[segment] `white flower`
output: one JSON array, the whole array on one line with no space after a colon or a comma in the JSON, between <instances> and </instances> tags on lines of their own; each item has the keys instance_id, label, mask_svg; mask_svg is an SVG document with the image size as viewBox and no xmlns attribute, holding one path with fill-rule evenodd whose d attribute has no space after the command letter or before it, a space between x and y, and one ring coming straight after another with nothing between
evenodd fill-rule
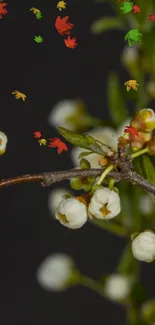
<instances>
[{"instance_id":1,"label":"white flower","mask_svg":"<svg viewBox=\"0 0 155 325\"><path fill-rule=\"evenodd\" d=\"M63 188L59 188L52 190L49 195L48 198L48 207L53 217L54 216L55 218L55 214L56 210L58 207L60 203L63 199L63 196L67 194L71 194L70 192Z\"/></svg>"},{"instance_id":2,"label":"white flower","mask_svg":"<svg viewBox=\"0 0 155 325\"><path fill-rule=\"evenodd\" d=\"M72 274L73 267L73 263L72 259L68 256L64 254L58 253L54 254L46 257L43 261L39 267L37 271L36 276L38 282L43 288L47 290L60 291L66 288L69 280L71 278Z\"/></svg>"},{"instance_id":3,"label":"white flower","mask_svg":"<svg viewBox=\"0 0 155 325\"><path fill-rule=\"evenodd\" d=\"M88 215L87 214L87 209L85 204L77 199L73 197L71 198L65 199L61 201L55 215L57 220L59 220L61 224L67 227L72 229L76 229L81 227L86 223Z\"/></svg>"},{"instance_id":4,"label":"white flower","mask_svg":"<svg viewBox=\"0 0 155 325\"><path fill-rule=\"evenodd\" d=\"M3 155L5 153L8 140L7 136L1 131L0 132L0 155Z\"/></svg>"},{"instance_id":5,"label":"white flower","mask_svg":"<svg viewBox=\"0 0 155 325\"><path fill-rule=\"evenodd\" d=\"M149 262L150 262L154 259L155 255L155 234L148 230L141 233L135 238L133 239L132 244L132 249L134 257L140 261Z\"/></svg>"},{"instance_id":6,"label":"white flower","mask_svg":"<svg viewBox=\"0 0 155 325\"><path fill-rule=\"evenodd\" d=\"M153 210L154 209L153 200L148 194L144 194L146 195L142 195L140 198L139 207L141 213L144 214L150 214Z\"/></svg>"},{"instance_id":7,"label":"white flower","mask_svg":"<svg viewBox=\"0 0 155 325\"><path fill-rule=\"evenodd\" d=\"M132 278L130 277L119 274L111 274L107 279L105 283L104 290L104 292L107 297L108 298L115 301L120 300L122 300L128 297L131 291L132 285Z\"/></svg>"},{"instance_id":8,"label":"white flower","mask_svg":"<svg viewBox=\"0 0 155 325\"><path fill-rule=\"evenodd\" d=\"M80 120L82 116L84 113L84 108L78 100L65 99L57 103L52 109L49 115L48 120L50 125L55 127L60 126L68 129L72 131L75 131L75 126L73 122L69 120L71 119L69 118L75 118L76 120L75 122L77 122L77 120L78 116ZM82 113L83 110L83 114Z\"/></svg>"},{"instance_id":9,"label":"white flower","mask_svg":"<svg viewBox=\"0 0 155 325\"><path fill-rule=\"evenodd\" d=\"M121 59L124 64L128 64L136 62L136 61L138 57L138 53L137 48L133 47L132 47L125 46L122 52L122 54Z\"/></svg>"},{"instance_id":10,"label":"white flower","mask_svg":"<svg viewBox=\"0 0 155 325\"><path fill-rule=\"evenodd\" d=\"M120 198L118 194L114 191L107 188L102 187L102 188L97 189L94 193L89 204L88 209L88 213L90 217L96 217L97 219L101 219L108 220L113 218L119 214L121 210Z\"/></svg>"}]
</instances>

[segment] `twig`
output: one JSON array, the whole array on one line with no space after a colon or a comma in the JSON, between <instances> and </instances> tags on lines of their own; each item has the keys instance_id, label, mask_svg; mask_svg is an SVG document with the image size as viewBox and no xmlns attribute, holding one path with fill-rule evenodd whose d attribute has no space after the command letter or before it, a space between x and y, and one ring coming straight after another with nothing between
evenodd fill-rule
<instances>
[{"instance_id":1,"label":"twig","mask_svg":"<svg viewBox=\"0 0 155 325\"><path fill-rule=\"evenodd\" d=\"M27 175L23 175L18 177L7 179L2 179L0 182L0 188L3 188L12 185L29 182L40 182L43 187L46 187L61 181L65 180L69 180L72 178L77 178L75 177L83 178L92 176L96 177L101 175L104 171L100 168L96 169L73 169L65 171L48 172L46 173ZM127 171L129 172L110 172L106 177L114 178L115 179L120 181L121 180L127 180L133 184L136 185L136 184L141 187L145 190L155 195L155 185L152 184L132 170Z\"/></svg>"}]
</instances>

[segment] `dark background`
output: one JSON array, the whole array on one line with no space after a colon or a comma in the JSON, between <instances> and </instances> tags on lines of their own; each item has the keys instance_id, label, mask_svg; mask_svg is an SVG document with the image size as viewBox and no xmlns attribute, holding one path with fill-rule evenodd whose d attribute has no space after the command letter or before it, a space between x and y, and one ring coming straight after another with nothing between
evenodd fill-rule
<instances>
[{"instance_id":1,"label":"dark background","mask_svg":"<svg viewBox=\"0 0 155 325\"><path fill-rule=\"evenodd\" d=\"M107 116L106 89L106 78L109 71L114 70L118 71L121 79L125 81L125 73L120 66L120 54L124 46L124 37L122 32L114 31L98 36L91 35L90 30L91 23L101 16L114 14L107 4L96 4L90 0L77 0L67 1L67 8L61 13L55 8L58 1L54 0L35 1L27 0L25 1L8 1L8 13L0 22L0 77L1 81L0 92L0 130L6 133L8 137L8 145L6 154L0 157L0 178L6 178L23 174L44 172L72 168L69 151L58 156L56 150L45 147L40 147L33 138L32 133L37 130L41 130L45 138L58 136L56 129L49 126L47 118L54 104L61 99L80 98L84 100L90 113L102 118ZM46 256L55 252L63 252L72 255L80 271L96 279L107 273L114 272L126 241L88 224L76 231L69 230L53 220L48 210L47 200L50 188L45 189L38 184L23 184L0 190L0 287L1 305L0 322L4 325L38 325L85 324L90 325L107 324L112 325L116 318L119 325L125 324L125 314L120 307L105 300L90 290L78 287L59 294L46 292L37 283L35 277L35 271ZM79 45L75 50L69 49L64 45L63 39L57 32L54 25L57 15L70 15L70 22L74 23L74 35L78 38ZM149 291L153 296L153 287L148 279L152 266L144 263L142 274L142 278ZM11 92L16 89L28 95L25 103L20 100L16 100ZM42 12L44 17L41 21L37 20L30 11L31 7L39 8ZM34 36L41 34L45 40L42 44L38 44L33 41ZM68 187L68 182L63 182L55 186Z\"/></svg>"}]
</instances>

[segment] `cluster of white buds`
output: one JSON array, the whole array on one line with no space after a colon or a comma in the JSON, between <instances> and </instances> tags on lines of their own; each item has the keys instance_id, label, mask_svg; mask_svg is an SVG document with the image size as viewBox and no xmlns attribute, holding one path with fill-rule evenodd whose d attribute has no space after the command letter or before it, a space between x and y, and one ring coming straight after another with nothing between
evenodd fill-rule
<instances>
[{"instance_id":1,"label":"cluster of white buds","mask_svg":"<svg viewBox=\"0 0 155 325\"><path fill-rule=\"evenodd\" d=\"M94 218L108 220L113 218L119 214L121 210L121 206L120 199L119 195L114 191L108 188L100 187L94 193L91 198L88 193L77 197L73 197L62 200L57 209L55 214L56 218L60 221L60 223L67 227L72 229L76 229L82 227L86 222L90 218Z\"/></svg>"},{"instance_id":2,"label":"cluster of white buds","mask_svg":"<svg viewBox=\"0 0 155 325\"><path fill-rule=\"evenodd\" d=\"M6 151L7 144L8 140L7 136L2 132L0 130L0 155L3 155Z\"/></svg>"},{"instance_id":3,"label":"cluster of white buds","mask_svg":"<svg viewBox=\"0 0 155 325\"><path fill-rule=\"evenodd\" d=\"M155 234L151 231L149 230L147 230L137 235L133 235L132 248L133 253L134 257L140 261L148 262L152 262L155 258Z\"/></svg>"}]
</instances>

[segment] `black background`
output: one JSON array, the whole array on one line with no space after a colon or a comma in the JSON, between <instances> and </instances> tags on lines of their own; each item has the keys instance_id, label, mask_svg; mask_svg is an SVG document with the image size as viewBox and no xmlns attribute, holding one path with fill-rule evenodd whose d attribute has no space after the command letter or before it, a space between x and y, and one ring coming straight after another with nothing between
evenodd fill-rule
<instances>
[{"instance_id":1,"label":"black background","mask_svg":"<svg viewBox=\"0 0 155 325\"><path fill-rule=\"evenodd\" d=\"M113 15L112 9L106 4L96 4L89 0L77 0L67 1L67 8L61 14L56 8L57 0L35 1L8 1L8 13L0 22L0 76L1 82L0 91L0 130L6 133L8 137L8 146L6 154L0 157L0 177L5 178L24 174L67 169L73 167L70 157L70 145L68 151L58 156L55 149L39 146L33 138L32 133L37 130L41 131L45 138L58 136L56 129L49 126L48 121L48 116L54 104L62 99L77 98L82 98L86 104L90 113L102 118L107 116L106 87L107 74L111 70L116 70L119 74L121 80L125 82L126 74L121 67L120 60L120 54L124 46L124 36L122 32L114 31L98 36L91 35L90 30L91 23L100 16ZM46 256L55 252L63 252L71 255L82 272L97 279L106 273L114 272L126 241L88 224L76 231L69 230L53 220L48 210L47 201L51 188L46 189L37 184L23 184L1 190L0 197L0 285L1 307L0 317L2 325L45 325L52 324L59 325L64 324L72 325L87 324L91 325L104 324L112 324L117 319L119 325L125 324L125 315L122 308L105 300L90 290L78 287L59 294L46 292L37 283L35 277L36 269ZM74 35L78 40L79 44L75 51L64 46L63 38L57 32L54 25L57 15L70 15L70 23L74 23ZM154 289L148 278L154 269L153 265L143 263L142 278L152 297ZM28 95L25 103L20 100L16 100L11 92L16 89ZM44 17L41 21L37 20L30 11L31 7L39 8L42 12ZM43 35L44 41L41 45L33 41L34 35ZM68 182L63 182L54 187L68 187Z\"/></svg>"}]
</instances>

